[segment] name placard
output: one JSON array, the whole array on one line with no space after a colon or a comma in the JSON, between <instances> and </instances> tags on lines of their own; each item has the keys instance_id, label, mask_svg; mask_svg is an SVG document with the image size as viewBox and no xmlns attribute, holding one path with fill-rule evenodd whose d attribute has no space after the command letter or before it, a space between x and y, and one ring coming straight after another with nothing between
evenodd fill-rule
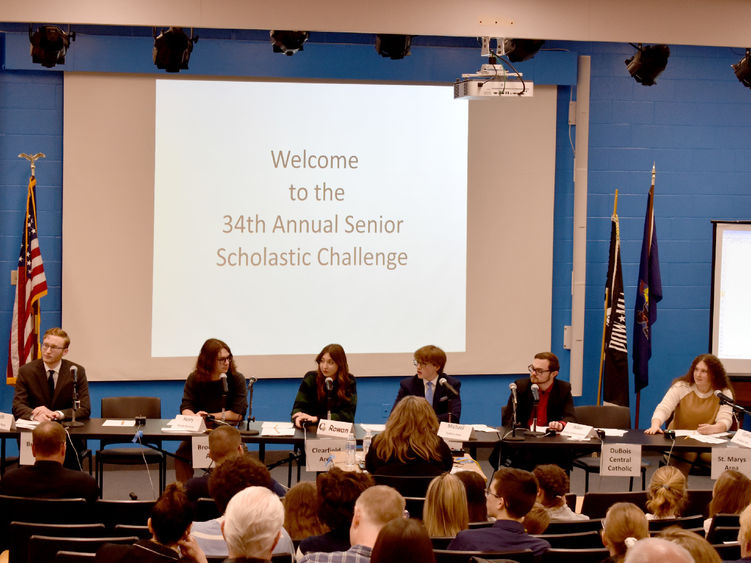
<instances>
[{"instance_id":1,"label":"name placard","mask_svg":"<svg viewBox=\"0 0 751 563\"><path fill-rule=\"evenodd\" d=\"M568 422L560 434L573 440L587 440L592 437L596 436L593 426L590 426L572 422Z\"/></svg>"},{"instance_id":2,"label":"name placard","mask_svg":"<svg viewBox=\"0 0 751 563\"><path fill-rule=\"evenodd\" d=\"M15 429L15 420L12 414L6 413L0 413L0 431L9 431Z\"/></svg>"},{"instance_id":3,"label":"name placard","mask_svg":"<svg viewBox=\"0 0 751 563\"><path fill-rule=\"evenodd\" d=\"M469 425L445 422L440 422L438 433L438 436L444 439L445 441L462 442L468 441L473 435L473 427Z\"/></svg>"},{"instance_id":4,"label":"name placard","mask_svg":"<svg viewBox=\"0 0 751 563\"><path fill-rule=\"evenodd\" d=\"M27 431L23 431L20 433L19 458L19 465L33 465L35 461L32 451L32 432Z\"/></svg>"},{"instance_id":5,"label":"name placard","mask_svg":"<svg viewBox=\"0 0 751 563\"><path fill-rule=\"evenodd\" d=\"M333 464L333 456L335 452L341 452L345 451L346 445L346 439L309 439L305 441L306 464L306 471L327 471Z\"/></svg>"},{"instance_id":6,"label":"name placard","mask_svg":"<svg viewBox=\"0 0 751 563\"><path fill-rule=\"evenodd\" d=\"M346 439L350 433L353 433L353 423L349 423L345 422L326 419L321 419L318 424L317 431L317 436L320 438L333 438Z\"/></svg>"},{"instance_id":7,"label":"name placard","mask_svg":"<svg viewBox=\"0 0 751 563\"><path fill-rule=\"evenodd\" d=\"M751 452L747 449L739 447L726 447L720 448L719 447L711 449L711 479L717 479L726 470L735 470L747 475L751 472Z\"/></svg>"},{"instance_id":8,"label":"name placard","mask_svg":"<svg viewBox=\"0 0 751 563\"><path fill-rule=\"evenodd\" d=\"M623 444L603 444L601 450L601 455L600 474L604 476L639 476L641 471L642 451L641 445Z\"/></svg>"},{"instance_id":9,"label":"name placard","mask_svg":"<svg viewBox=\"0 0 751 563\"><path fill-rule=\"evenodd\" d=\"M746 447L751 449L751 432L742 429L738 429L733 437L730 441L736 445Z\"/></svg>"},{"instance_id":10,"label":"name placard","mask_svg":"<svg viewBox=\"0 0 751 563\"><path fill-rule=\"evenodd\" d=\"M201 469L210 467L212 462L211 458L209 456L209 439L208 435L202 435L198 436L191 437L192 449L192 463L194 468L199 468Z\"/></svg>"},{"instance_id":11,"label":"name placard","mask_svg":"<svg viewBox=\"0 0 751 563\"><path fill-rule=\"evenodd\" d=\"M206 431L205 421L204 421L203 417L195 415L177 415L173 420L168 423L168 426L171 431L178 431L199 433Z\"/></svg>"}]
</instances>

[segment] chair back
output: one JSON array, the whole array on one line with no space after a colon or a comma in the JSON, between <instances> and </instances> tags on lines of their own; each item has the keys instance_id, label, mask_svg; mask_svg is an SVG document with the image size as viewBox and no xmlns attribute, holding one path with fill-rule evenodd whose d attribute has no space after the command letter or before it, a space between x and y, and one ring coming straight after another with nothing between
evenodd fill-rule
<instances>
[{"instance_id":1,"label":"chair back","mask_svg":"<svg viewBox=\"0 0 751 563\"><path fill-rule=\"evenodd\" d=\"M272 563L294 563L294 558L292 554L286 553L276 553L278 554L273 554L271 559Z\"/></svg>"},{"instance_id":2,"label":"chair back","mask_svg":"<svg viewBox=\"0 0 751 563\"><path fill-rule=\"evenodd\" d=\"M96 557L96 553L86 553L67 551L58 551L55 557L55 563L91 563L95 561Z\"/></svg>"},{"instance_id":3,"label":"chair back","mask_svg":"<svg viewBox=\"0 0 751 563\"><path fill-rule=\"evenodd\" d=\"M103 522L108 529L113 529L118 524L146 525L152 509L156 501L154 500L110 500L98 499L95 504L95 512L98 516L98 521Z\"/></svg>"},{"instance_id":4,"label":"chair back","mask_svg":"<svg viewBox=\"0 0 751 563\"><path fill-rule=\"evenodd\" d=\"M542 535L553 534L570 534L591 531L595 531L599 532L602 528L602 518L595 518L597 519L581 520L567 520L551 521Z\"/></svg>"},{"instance_id":5,"label":"chair back","mask_svg":"<svg viewBox=\"0 0 751 563\"><path fill-rule=\"evenodd\" d=\"M123 396L125 397L105 397L101 399L101 418L128 419L143 416L147 418L161 419L161 399L156 397Z\"/></svg>"},{"instance_id":6,"label":"chair back","mask_svg":"<svg viewBox=\"0 0 751 563\"><path fill-rule=\"evenodd\" d=\"M595 530L589 530L581 532L556 534L540 534L534 536L548 541L553 548L599 548L603 547L601 537L599 532Z\"/></svg>"},{"instance_id":7,"label":"chair back","mask_svg":"<svg viewBox=\"0 0 751 563\"><path fill-rule=\"evenodd\" d=\"M79 523L95 521L92 516L90 507L84 498L72 499L49 499L22 497L7 495L0 495L0 552L9 548L8 529L11 521L51 523Z\"/></svg>"},{"instance_id":8,"label":"chair back","mask_svg":"<svg viewBox=\"0 0 751 563\"><path fill-rule=\"evenodd\" d=\"M131 544L139 540L137 537L126 537L66 538L37 535L31 535L29 542L29 561L41 563L47 563L55 561L58 551L67 551L89 553L95 553L100 547L106 543Z\"/></svg>"},{"instance_id":9,"label":"chair back","mask_svg":"<svg viewBox=\"0 0 751 563\"><path fill-rule=\"evenodd\" d=\"M592 518L604 518L609 507L618 502L629 502L634 504L643 510L647 499L646 491L633 491L631 492L587 492L584 496L581 512Z\"/></svg>"},{"instance_id":10,"label":"chair back","mask_svg":"<svg viewBox=\"0 0 751 563\"><path fill-rule=\"evenodd\" d=\"M24 522L12 521L9 528L9 563L25 563L29 562L28 551L29 538L33 535L40 535L58 537L95 537L105 535L105 527L102 523L80 524L57 524Z\"/></svg>"},{"instance_id":11,"label":"chair back","mask_svg":"<svg viewBox=\"0 0 751 563\"><path fill-rule=\"evenodd\" d=\"M202 497L198 499L195 504L195 515L194 517L195 521L206 522L204 521L212 520L221 516L213 498Z\"/></svg>"},{"instance_id":12,"label":"chair back","mask_svg":"<svg viewBox=\"0 0 751 563\"><path fill-rule=\"evenodd\" d=\"M409 514L411 518L422 520L423 515L423 511L424 505L426 500L425 497L404 497L406 506L405 507Z\"/></svg>"},{"instance_id":13,"label":"chair back","mask_svg":"<svg viewBox=\"0 0 751 563\"><path fill-rule=\"evenodd\" d=\"M453 551L441 549L433 549L436 560L436 563L470 563L473 557L478 557L491 560L498 559L510 559L518 563L533 563L535 559L532 551L528 549L516 551L495 551L491 552L469 551Z\"/></svg>"},{"instance_id":14,"label":"chair back","mask_svg":"<svg viewBox=\"0 0 751 563\"><path fill-rule=\"evenodd\" d=\"M431 536L430 540L434 549L447 549L449 544L456 536Z\"/></svg>"},{"instance_id":15,"label":"chair back","mask_svg":"<svg viewBox=\"0 0 751 563\"><path fill-rule=\"evenodd\" d=\"M741 554L740 545L737 541L733 543L713 544L711 545L720 556L723 561L735 561L741 559Z\"/></svg>"},{"instance_id":16,"label":"chair back","mask_svg":"<svg viewBox=\"0 0 751 563\"><path fill-rule=\"evenodd\" d=\"M738 542L740 527L722 526L712 527L708 533L708 541L713 544L719 544L729 542Z\"/></svg>"},{"instance_id":17,"label":"chair back","mask_svg":"<svg viewBox=\"0 0 751 563\"><path fill-rule=\"evenodd\" d=\"M605 547L600 548L580 549L552 548L544 553L541 559L541 563L599 563L610 556L609 552Z\"/></svg>"},{"instance_id":18,"label":"chair back","mask_svg":"<svg viewBox=\"0 0 751 563\"><path fill-rule=\"evenodd\" d=\"M657 532L671 526L677 526L684 529L688 529L702 527L704 518L701 514L676 518L658 519L648 520L650 534L653 532Z\"/></svg>"},{"instance_id":19,"label":"chair back","mask_svg":"<svg viewBox=\"0 0 751 563\"><path fill-rule=\"evenodd\" d=\"M374 474L372 476L376 483L380 485L387 485L397 490L403 497L425 497L430 483L435 477L435 475L430 476L420 475L419 476L411 475L404 476L400 475L384 475Z\"/></svg>"},{"instance_id":20,"label":"chair back","mask_svg":"<svg viewBox=\"0 0 751 563\"><path fill-rule=\"evenodd\" d=\"M721 541L715 541L715 536L717 528L739 528L740 526L738 514L719 513L713 517L708 531L706 537L707 541L712 544L721 543Z\"/></svg>"},{"instance_id":21,"label":"chair back","mask_svg":"<svg viewBox=\"0 0 751 563\"><path fill-rule=\"evenodd\" d=\"M152 539L152 534L147 525L143 525L117 524L114 528L114 535L131 536L136 536L142 539Z\"/></svg>"},{"instance_id":22,"label":"chair back","mask_svg":"<svg viewBox=\"0 0 751 563\"><path fill-rule=\"evenodd\" d=\"M689 489L687 503L682 513L691 515L696 514L700 514L706 519L709 515L709 504L712 498L713 489L699 489L695 490Z\"/></svg>"},{"instance_id":23,"label":"chair back","mask_svg":"<svg viewBox=\"0 0 751 563\"><path fill-rule=\"evenodd\" d=\"M599 428L606 428L631 429L631 417L629 407L613 405L584 405L574 407L576 419L578 423Z\"/></svg>"}]
</instances>

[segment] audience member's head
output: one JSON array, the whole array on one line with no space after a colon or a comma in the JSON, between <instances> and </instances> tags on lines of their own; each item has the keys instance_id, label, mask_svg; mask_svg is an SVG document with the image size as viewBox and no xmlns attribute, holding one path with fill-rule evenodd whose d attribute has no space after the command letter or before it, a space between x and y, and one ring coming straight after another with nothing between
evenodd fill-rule
<instances>
[{"instance_id":1,"label":"audience member's head","mask_svg":"<svg viewBox=\"0 0 751 563\"><path fill-rule=\"evenodd\" d=\"M356 501L350 531L350 545L361 545L372 547L375 542L380 531L386 523L397 518L404 518L405 500L400 493L391 487L383 485L376 485L363 491Z\"/></svg>"},{"instance_id":2,"label":"audience member's head","mask_svg":"<svg viewBox=\"0 0 751 563\"><path fill-rule=\"evenodd\" d=\"M439 426L439 421L432 406L422 397L409 395L397 402L386 423L384 431L374 439L373 446L380 459L389 459L394 457L404 464L416 456L425 460L440 460L442 455L440 448L441 439L437 434Z\"/></svg>"},{"instance_id":3,"label":"audience member's head","mask_svg":"<svg viewBox=\"0 0 751 563\"><path fill-rule=\"evenodd\" d=\"M345 472L335 467L325 473L319 474L316 481L318 501L317 513L321 522L332 530L349 527L353 518L355 502L362 492L375 484L371 476L365 473L353 472Z\"/></svg>"},{"instance_id":4,"label":"audience member's head","mask_svg":"<svg viewBox=\"0 0 751 563\"><path fill-rule=\"evenodd\" d=\"M751 557L751 504L741 512L739 520L740 526L738 537L738 540L740 544L741 552L741 557L746 558Z\"/></svg>"},{"instance_id":5,"label":"audience member's head","mask_svg":"<svg viewBox=\"0 0 751 563\"><path fill-rule=\"evenodd\" d=\"M500 519L507 519L521 521L526 514L530 511L535 502L538 488L536 480L533 474L527 471L514 468L502 467L496 471L487 493L487 503L488 515Z\"/></svg>"},{"instance_id":6,"label":"audience member's head","mask_svg":"<svg viewBox=\"0 0 751 563\"><path fill-rule=\"evenodd\" d=\"M709 516L712 517L717 514L723 513L738 514L746 508L751 502L751 480L739 471L733 470L725 470L717 480L713 488L713 494L712 499L709 505Z\"/></svg>"},{"instance_id":7,"label":"audience member's head","mask_svg":"<svg viewBox=\"0 0 751 563\"><path fill-rule=\"evenodd\" d=\"M209 456L217 467L228 459L239 456L245 453L241 435L238 429L233 426L226 425L222 425L211 431L208 438L209 444Z\"/></svg>"},{"instance_id":8,"label":"audience member's head","mask_svg":"<svg viewBox=\"0 0 751 563\"><path fill-rule=\"evenodd\" d=\"M693 532L681 528L677 526L672 526L661 531L658 537L663 538L680 545L688 551L693 558L695 563L721 563L722 561L718 553L705 538Z\"/></svg>"},{"instance_id":9,"label":"audience member's head","mask_svg":"<svg viewBox=\"0 0 751 563\"><path fill-rule=\"evenodd\" d=\"M467 529L469 520L465 487L459 478L449 473L444 473L432 479L427 490L425 503L423 509L423 522L428 533L432 537L441 537L454 536L460 531Z\"/></svg>"},{"instance_id":10,"label":"audience member's head","mask_svg":"<svg viewBox=\"0 0 751 563\"><path fill-rule=\"evenodd\" d=\"M656 470L651 479L647 493L648 500L645 507L657 518L671 518L681 516L687 501L687 490L686 477L680 470L673 466L664 466Z\"/></svg>"},{"instance_id":11,"label":"audience member's head","mask_svg":"<svg viewBox=\"0 0 751 563\"><path fill-rule=\"evenodd\" d=\"M270 488L271 478L269 471L264 464L247 454L227 460L211 473L209 480L209 493L215 501L219 513L224 513L231 498L240 491L251 486L265 487Z\"/></svg>"},{"instance_id":12,"label":"audience member's head","mask_svg":"<svg viewBox=\"0 0 751 563\"><path fill-rule=\"evenodd\" d=\"M189 531L193 518L193 512L191 504L181 483L173 483L168 485L153 507L148 521L148 525L155 541L166 546L172 546L185 537Z\"/></svg>"},{"instance_id":13,"label":"audience member's head","mask_svg":"<svg viewBox=\"0 0 751 563\"><path fill-rule=\"evenodd\" d=\"M485 492L486 485L485 480L481 475L473 471L459 471L454 474L464 483L467 499L469 522L480 522L487 521L487 510Z\"/></svg>"},{"instance_id":14,"label":"audience member's head","mask_svg":"<svg viewBox=\"0 0 751 563\"><path fill-rule=\"evenodd\" d=\"M387 523L380 531L373 547L369 563L435 563L435 558L432 545L427 531L422 523L415 519L397 518Z\"/></svg>"},{"instance_id":15,"label":"audience member's head","mask_svg":"<svg viewBox=\"0 0 751 563\"><path fill-rule=\"evenodd\" d=\"M557 508L564 505L565 499L565 495L569 492L570 482L567 472L557 465L551 464L537 465L537 467L532 471L537 480L539 488L538 495L538 502L547 508Z\"/></svg>"},{"instance_id":16,"label":"audience member's head","mask_svg":"<svg viewBox=\"0 0 751 563\"><path fill-rule=\"evenodd\" d=\"M638 541L630 548L625 556L625 563L694 563L694 560L688 551L680 545L662 538L652 538L648 537Z\"/></svg>"},{"instance_id":17,"label":"audience member's head","mask_svg":"<svg viewBox=\"0 0 751 563\"><path fill-rule=\"evenodd\" d=\"M528 534L542 534L547 528L551 519L547 508L538 502L536 502L528 513L524 516L523 523L525 530Z\"/></svg>"},{"instance_id":18,"label":"audience member's head","mask_svg":"<svg viewBox=\"0 0 751 563\"><path fill-rule=\"evenodd\" d=\"M644 512L632 503L619 502L612 505L608 510L603 524L602 539L604 545L609 551L614 561L622 561L630 547L636 544L638 540L649 537L648 523Z\"/></svg>"},{"instance_id":19,"label":"audience member's head","mask_svg":"<svg viewBox=\"0 0 751 563\"><path fill-rule=\"evenodd\" d=\"M65 431L61 425L57 423L49 421L43 421L32 432L32 454L36 460L43 460L63 462L65 458L66 442L66 436Z\"/></svg>"},{"instance_id":20,"label":"audience member's head","mask_svg":"<svg viewBox=\"0 0 751 563\"><path fill-rule=\"evenodd\" d=\"M284 511L281 501L278 496L266 487L252 486L242 490L232 497L227 506L222 525L222 530L230 557L235 558L241 557L265 559L271 559L271 554L280 537L284 516Z\"/></svg>"},{"instance_id":21,"label":"audience member's head","mask_svg":"<svg viewBox=\"0 0 751 563\"><path fill-rule=\"evenodd\" d=\"M301 481L288 490L283 500L285 511L284 527L293 540L299 540L325 533L328 529L319 519L317 512L318 501L315 483L308 481Z\"/></svg>"}]
</instances>

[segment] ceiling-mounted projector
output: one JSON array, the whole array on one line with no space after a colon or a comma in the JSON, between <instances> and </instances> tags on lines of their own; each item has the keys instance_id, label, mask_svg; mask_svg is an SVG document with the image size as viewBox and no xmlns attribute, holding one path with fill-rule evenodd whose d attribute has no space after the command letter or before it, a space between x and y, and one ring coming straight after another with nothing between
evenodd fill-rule
<instances>
[{"instance_id":1,"label":"ceiling-mounted projector","mask_svg":"<svg viewBox=\"0 0 751 563\"><path fill-rule=\"evenodd\" d=\"M509 74L503 65L495 64L483 64L478 73L470 74L462 74L461 78L456 80L454 87L454 98L479 99L514 97L533 97L533 82L524 80L521 73Z\"/></svg>"}]
</instances>

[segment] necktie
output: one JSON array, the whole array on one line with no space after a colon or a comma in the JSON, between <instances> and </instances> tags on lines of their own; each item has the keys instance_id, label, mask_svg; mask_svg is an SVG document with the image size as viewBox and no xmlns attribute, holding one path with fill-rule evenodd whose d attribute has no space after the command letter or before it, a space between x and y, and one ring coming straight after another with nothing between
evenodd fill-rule
<instances>
[{"instance_id":1,"label":"necktie","mask_svg":"<svg viewBox=\"0 0 751 563\"><path fill-rule=\"evenodd\" d=\"M54 380L54 370L49 370L48 375L48 386L51 398L54 394L55 383Z\"/></svg>"},{"instance_id":2,"label":"necktie","mask_svg":"<svg viewBox=\"0 0 751 563\"><path fill-rule=\"evenodd\" d=\"M433 401L434 393L433 386L433 382L427 382L426 385L426 390L425 397L428 403L432 405Z\"/></svg>"}]
</instances>

